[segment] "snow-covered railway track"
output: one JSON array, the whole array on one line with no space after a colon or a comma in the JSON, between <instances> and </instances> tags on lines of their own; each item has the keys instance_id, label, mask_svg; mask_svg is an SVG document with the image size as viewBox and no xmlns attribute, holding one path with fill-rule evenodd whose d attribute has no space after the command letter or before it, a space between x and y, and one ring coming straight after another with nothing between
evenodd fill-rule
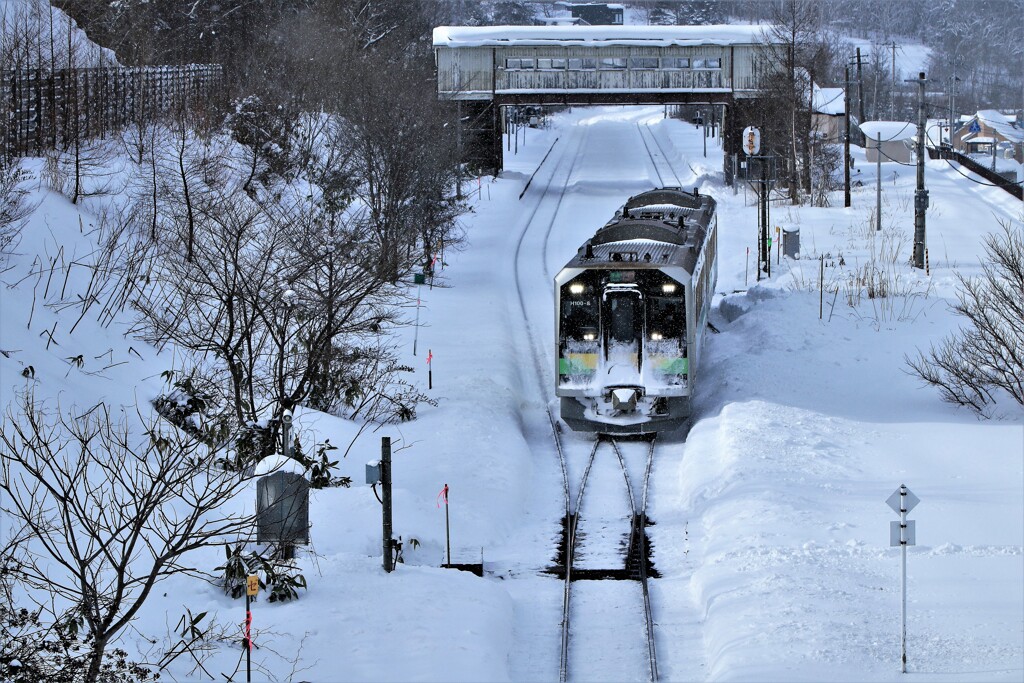
<instances>
[{"instance_id":1,"label":"snow-covered railway track","mask_svg":"<svg viewBox=\"0 0 1024 683\"><path fill-rule=\"evenodd\" d=\"M563 682L570 680L570 668L580 680L634 680L643 677L645 668L650 681L658 680L653 614L648 583L650 573L646 529L647 494L655 450L655 440L649 442L645 458L638 460L639 453L632 447L629 458L624 455L625 445L609 437L600 437L593 446L581 477L574 508L566 519L561 571L564 577L564 593L560 677ZM603 445L608 445L615 456L616 470L610 458L597 460ZM642 482L642 495L638 501L632 481L639 475ZM626 487L613 487L610 480L621 476ZM641 628L646 635L642 642L633 636ZM621 658L621 652L635 651L634 657ZM616 503L627 503L625 515ZM622 669L623 661L631 663L632 668ZM616 654L610 661L605 657L610 651ZM619 639L613 648L609 641ZM623 538L625 542L625 557L622 552ZM642 601L642 610L634 609ZM574 642L576 653L570 647Z\"/></svg>"},{"instance_id":2,"label":"snow-covered railway track","mask_svg":"<svg viewBox=\"0 0 1024 683\"><path fill-rule=\"evenodd\" d=\"M659 141L649 125L637 122L637 129L644 147L650 159L654 173L657 177L656 182L659 187L671 185L682 187L682 182L673 165L664 147Z\"/></svg>"}]
</instances>

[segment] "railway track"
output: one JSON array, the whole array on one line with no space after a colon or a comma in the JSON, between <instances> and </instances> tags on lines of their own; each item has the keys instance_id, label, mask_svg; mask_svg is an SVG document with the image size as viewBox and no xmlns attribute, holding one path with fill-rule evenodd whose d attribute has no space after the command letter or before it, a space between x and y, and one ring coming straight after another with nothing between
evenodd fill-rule
<instances>
[{"instance_id":1,"label":"railway track","mask_svg":"<svg viewBox=\"0 0 1024 683\"><path fill-rule=\"evenodd\" d=\"M587 455L580 448L585 442L574 437L565 439L557 419L549 404L546 414L554 447L559 459L564 499L563 547L559 555L559 565L552 570L564 577L559 678L564 683L570 679L571 652L573 643L586 643L587 639L576 635L583 625L579 614L575 620L573 596L584 586L603 588L595 599L600 602L619 601L625 613L631 611L642 619L644 637L642 643L626 646L643 652L643 664L625 677L658 680L657 654L649 579L656 577L649 557L650 545L646 532L648 491L655 451L655 440L651 440L642 459L641 473L631 476L629 464L639 459L634 443L627 444L610 437L601 437L591 445ZM528 231L543 230L543 257L582 150L586 148L587 131L585 127L568 140L544 172L538 173L532 188L524 188L524 196L540 195L536 202L527 206L515 249L514 261L517 298L531 354L538 391L547 396L551 384L544 369L548 347L537 337L524 292L537 285L528 281L520 260L530 256L524 248ZM599 454L610 449L614 454L624 486L626 511L617 518L605 519L600 499L594 511L582 512L597 498L584 496ZM654 172L651 181L661 186L682 183L663 147L647 125L637 124L640 139ZM570 481L570 460L582 467L575 499ZM601 650L609 650L608 637L617 637L605 630L593 644ZM592 551L598 535L611 544L604 553ZM599 533L581 533L591 516L595 517ZM633 630L617 629L619 638L632 638ZM603 460L597 467L607 479L607 465ZM606 614L597 619L599 629L608 623ZM642 483L640 496L635 495L634 479ZM547 283L552 279L545 259L544 273ZM585 661L592 653L578 654L576 659ZM623 451L633 451L632 457L627 457Z\"/></svg>"},{"instance_id":2,"label":"railway track","mask_svg":"<svg viewBox=\"0 0 1024 683\"><path fill-rule=\"evenodd\" d=\"M625 603L636 602L638 589L643 605L643 629L645 637L642 645L645 655L648 680L658 681L658 671L653 612L648 581L652 576L649 554L649 542L646 534L647 518L647 495L655 451L655 440L649 442L641 475L642 493L638 500L633 482L636 473L631 473L619 441L610 437L599 437L591 450L581 477L574 507L565 522L565 538L561 555L562 565L558 568L564 579L564 593L560 666L560 681L565 682L569 680L573 632L572 592L579 590L580 582L592 583L613 581L624 582L615 593L605 590L597 592L597 599L606 602L625 593ZM587 491L598 457L603 445L611 448L624 483L624 491L628 500L628 513L625 518L611 519L598 512L603 539L615 538L615 522L620 523L618 536L627 538L625 558L619 553L593 552L600 560L607 561L609 557L617 558L621 565L613 566L577 568L582 551L587 549L590 539L581 530L581 525L586 523L584 512ZM617 672L634 678L641 672ZM595 669L601 669L602 665L598 656ZM606 502L609 497L602 494L601 501ZM592 678L596 672L591 671L587 678ZM631 634L630 628L620 629Z\"/></svg>"},{"instance_id":3,"label":"railway track","mask_svg":"<svg viewBox=\"0 0 1024 683\"><path fill-rule=\"evenodd\" d=\"M643 145L652 163L654 172L658 177L658 186L674 185L682 188L682 180L676 172L672 163L664 147L649 126L638 122L637 127Z\"/></svg>"}]
</instances>

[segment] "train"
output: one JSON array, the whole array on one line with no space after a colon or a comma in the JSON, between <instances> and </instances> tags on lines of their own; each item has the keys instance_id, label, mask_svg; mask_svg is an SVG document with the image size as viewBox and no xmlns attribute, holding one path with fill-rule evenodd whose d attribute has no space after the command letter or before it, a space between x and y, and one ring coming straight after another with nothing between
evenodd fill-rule
<instances>
[{"instance_id":1,"label":"train","mask_svg":"<svg viewBox=\"0 0 1024 683\"><path fill-rule=\"evenodd\" d=\"M608 435L649 435L689 429L694 391L705 341L709 313L717 281L717 228L716 201L709 195L676 187L662 187L631 196L609 221L587 240L555 277L556 395L560 401L560 417L572 430Z\"/></svg>"}]
</instances>

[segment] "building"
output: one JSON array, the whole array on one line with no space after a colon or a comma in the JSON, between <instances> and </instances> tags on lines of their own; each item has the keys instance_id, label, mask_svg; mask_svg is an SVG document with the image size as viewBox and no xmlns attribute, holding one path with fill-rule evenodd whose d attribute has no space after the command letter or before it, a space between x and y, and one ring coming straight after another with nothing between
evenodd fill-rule
<instances>
[{"instance_id":1,"label":"building","mask_svg":"<svg viewBox=\"0 0 1024 683\"><path fill-rule=\"evenodd\" d=\"M995 145L997 154L1003 148L1003 154L1009 153L1018 163L1024 163L1024 131L1013 118L994 110L981 110L971 117L957 130L953 132L952 141L954 150L967 154L991 154Z\"/></svg>"},{"instance_id":2,"label":"building","mask_svg":"<svg viewBox=\"0 0 1024 683\"><path fill-rule=\"evenodd\" d=\"M823 88L813 83L812 109L812 128L822 141L830 143L842 143L845 130L845 92L843 88Z\"/></svg>"},{"instance_id":3,"label":"building","mask_svg":"<svg viewBox=\"0 0 1024 683\"><path fill-rule=\"evenodd\" d=\"M623 25L625 6L620 4L592 2L585 3L562 1L554 4L563 7L570 12L572 17L578 20L579 24L592 25Z\"/></svg>"},{"instance_id":4,"label":"building","mask_svg":"<svg viewBox=\"0 0 1024 683\"><path fill-rule=\"evenodd\" d=\"M887 162L909 163L911 159L911 141L917 134L917 127L914 123L893 121L869 121L862 123L859 127L865 137L865 152L866 160L870 163L878 163L880 154L882 163Z\"/></svg>"}]
</instances>

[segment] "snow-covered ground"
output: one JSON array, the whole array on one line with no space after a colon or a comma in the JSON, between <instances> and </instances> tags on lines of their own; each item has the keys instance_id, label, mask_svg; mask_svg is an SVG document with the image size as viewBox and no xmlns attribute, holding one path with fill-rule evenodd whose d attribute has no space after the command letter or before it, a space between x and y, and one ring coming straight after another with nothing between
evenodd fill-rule
<instances>
[{"instance_id":1,"label":"snow-covered ground","mask_svg":"<svg viewBox=\"0 0 1024 683\"><path fill-rule=\"evenodd\" d=\"M668 680L899 680L900 551L889 547L889 495L903 482L917 495L917 542L908 555L908 671L919 681L1020 681L1024 676L1024 431L1020 408L1004 404L1004 418L985 422L948 405L906 373L902 357L939 339L959 323L948 310L958 273L978 274L983 237L1003 220L1021 220L1021 203L1000 190L967 182L944 162L928 162L928 276L907 267L913 222L914 169L883 163L883 232L873 230L874 169L856 149L854 207L802 208L773 204L772 226L800 229L801 259L773 261L773 275L758 282L747 255L756 245L756 213L751 192L721 184L721 149L690 124L663 118L659 107L573 109L542 130L527 129L500 178L472 182L474 212L466 217L467 248L445 254L446 287L425 288L415 358L412 328L403 333L405 353L426 388L426 350L433 352L433 407L423 407L417 421L364 434L340 467L356 486L313 492L311 545L298 559L310 585L296 602L253 606L255 680L392 681L554 680L558 677L561 580L542 571L553 563L564 505L561 474L546 415L554 410L552 276L627 197L661 182L699 188L719 199L719 278L713 322L693 427L686 441L664 445L655 464L650 509L654 562L661 576L652 585L661 678ZM43 395L85 405L102 398L125 403L152 397L172 359L88 319L49 350L39 336L61 313L38 305L28 327L35 277L25 279L34 259L87 254L92 219L58 196L38 189L39 206L0 289L0 355L0 395L5 405L29 382ZM573 641L575 680L625 680L645 676L639 614L595 585L580 595L589 642ZM245 608L211 585L178 576L161 584L123 645L146 654L162 644L186 607L229 625L241 623ZM364 481L364 463L379 458L379 436L394 439L395 532L405 539L405 563L389 576L380 567L380 505ZM241 649L219 651L197 672L181 657L163 676L171 680L219 679L236 668ZM325 415L299 412L298 428L314 439L346 444L356 427ZM894 297L870 300L852 283L871 258L885 256ZM449 484L453 562L484 562L485 577L445 569L445 514L436 497ZM570 478L575 486L590 439L566 432ZM66 360L80 352L104 365L129 360L96 376ZM668 157L651 161L641 140L650 130ZM219 549L192 559L210 570L224 557ZM822 261L825 294L818 294Z\"/></svg>"}]
</instances>

